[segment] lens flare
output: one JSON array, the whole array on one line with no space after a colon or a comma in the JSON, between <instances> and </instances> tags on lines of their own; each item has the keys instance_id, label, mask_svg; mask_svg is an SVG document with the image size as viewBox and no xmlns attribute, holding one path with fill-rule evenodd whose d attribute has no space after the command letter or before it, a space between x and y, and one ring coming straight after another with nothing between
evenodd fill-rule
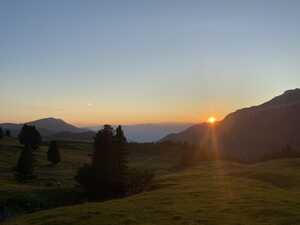
<instances>
[{"instance_id":1,"label":"lens flare","mask_svg":"<svg viewBox=\"0 0 300 225\"><path fill-rule=\"evenodd\" d=\"M212 116L208 118L207 122L211 124L214 124L216 122L216 118Z\"/></svg>"}]
</instances>

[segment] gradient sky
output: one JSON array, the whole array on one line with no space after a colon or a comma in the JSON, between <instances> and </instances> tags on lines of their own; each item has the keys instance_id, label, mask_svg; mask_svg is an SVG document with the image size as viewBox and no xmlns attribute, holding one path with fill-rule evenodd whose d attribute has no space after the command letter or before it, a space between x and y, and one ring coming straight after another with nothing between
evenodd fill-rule
<instances>
[{"instance_id":1,"label":"gradient sky","mask_svg":"<svg viewBox=\"0 0 300 225\"><path fill-rule=\"evenodd\" d=\"M242 107L258 104L288 89L300 87L300 12L300 1L282 0L233 1L167 0L106 1L74 0L67 1L61 0L36 1L24 0L1 0L0 8L0 122L23 122L46 117L58 117L82 126L107 123L182 122L199 122L214 114L219 120L228 113Z\"/></svg>"}]
</instances>

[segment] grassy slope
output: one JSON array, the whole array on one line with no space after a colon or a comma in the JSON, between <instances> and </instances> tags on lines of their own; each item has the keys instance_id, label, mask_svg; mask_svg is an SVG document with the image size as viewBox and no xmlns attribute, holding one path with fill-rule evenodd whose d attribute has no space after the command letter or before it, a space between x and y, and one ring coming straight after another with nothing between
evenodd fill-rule
<instances>
[{"instance_id":1,"label":"grassy slope","mask_svg":"<svg viewBox=\"0 0 300 225\"><path fill-rule=\"evenodd\" d=\"M75 187L74 177L79 167L90 160L91 144L87 143L71 142L59 142L62 158L62 162L55 166L50 166L46 159L47 149L46 145L41 146L39 150L35 153L36 157L36 165L35 172L38 178L25 184L17 182L14 177L12 169L16 164L18 158L22 147L15 138L5 138L0 140L0 206L4 205L9 208L11 214L16 214L60 206L77 202L82 200L79 189ZM130 147L130 157L129 162L131 167L145 168L153 170L159 174L165 173L173 167L178 156L176 146L168 147L167 154L161 152L161 146L149 144L138 145L133 143Z\"/></svg>"},{"instance_id":2,"label":"grassy slope","mask_svg":"<svg viewBox=\"0 0 300 225\"><path fill-rule=\"evenodd\" d=\"M136 224L143 225L198 224L216 224L254 225L258 224L273 225L287 225L300 224L300 159L289 159L287 160L279 160L253 165L243 165L226 162L206 162L199 166L182 172L170 175L165 175L156 180L155 189L151 191L124 199L114 200L101 203L87 203L71 207L66 207L43 211L24 216L7 224L39 225L69 225L74 224L83 225L87 224L91 225Z\"/></svg>"},{"instance_id":3,"label":"grassy slope","mask_svg":"<svg viewBox=\"0 0 300 225\"><path fill-rule=\"evenodd\" d=\"M61 153L63 162L54 167L49 165L46 159L47 146L41 146L39 150L35 152L37 162L36 163L35 173L37 174L38 178L35 182L23 186L26 187L34 188L46 186L44 184L55 180L60 182L63 187L72 186L74 182L72 177L74 176L75 172L79 166L88 161L88 155L86 149L90 149L88 145L86 146L79 146L78 148L74 148L68 146L61 149ZM16 186L16 188L19 188L20 184L16 182L13 176L12 169L16 164L17 160L22 149L22 146L18 143L16 139L12 138L5 138L4 140L0 140L0 168L1 180L0 182L4 185L1 185L0 189L7 189L6 185Z\"/></svg>"},{"instance_id":4,"label":"grassy slope","mask_svg":"<svg viewBox=\"0 0 300 225\"><path fill-rule=\"evenodd\" d=\"M64 147L61 151L63 162L54 167L49 165L46 159L47 146L43 146L35 153L37 161L35 170L38 178L31 182L25 183L19 183L15 180L12 169L16 164L17 160L22 148L14 138L7 138L0 140L0 205L5 205L9 207L12 214L25 211L37 210L40 208L47 208L65 204L65 201L72 202L76 200L76 192L74 189L74 179L73 179L78 167L88 160L87 150L88 146L83 146L77 145L82 148L74 149Z\"/></svg>"},{"instance_id":5,"label":"grassy slope","mask_svg":"<svg viewBox=\"0 0 300 225\"><path fill-rule=\"evenodd\" d=\"M61 187L69 187L74 186L74 177L79 167L90 161L90 155L92 146L88 143L74 142L59 142L62 162L55 166L51 166L46 159L47 155L47 146L43 145L35 152L37 164L36 162L35 172L38 178L28 184L21 184L16 182L13 175L12 169L16 164L22 147L15 138L5 138L0 141L0 193L3 189L6 191L10 189L14 191L20 189L45 188L45 186L50 186L49 183L59 182ZM175 165L178 158L178 147L174 146L168 147L168 151L164 151L163 147L158 147L151 144L130 144L130 152L129 163L131 167L146 168L153 170L160 174L168 172Z\"/></svg>"},{"instance_id":6,"label":"grassy slope","mask_svg":"<svg viewBox=\"0 0 300 225\"><path fill-rule=\"evenodd\" d=\"M65 207L42 211L18 217L7 222L7 224L41 225L82 224L100 225L135 224L155 225L164 224L220 224L224 225L228 224L253 225L258 224L275 225L279 224L286 225L300 224L300 159L277 160L253 165L244 165L227 162L206 162L197 167L178 173L167 173L177 159L176 148L164 153L163 146L155 149L150 145L131 145L130 164L139 167L145 166L158 172L162 175L157 178L154 187L151 191L124 199L114 200L101 203L87 203L70 207ZM50 167L45 159L47 147L43 146L37 154L37 166L36 170L39 178L33 182L26 184L20 184L15 181L12 175L11 168L16 162L20 148L15 139L0 140L0 202L11 198L19 200L24 194L26 203L28 198L33 199L37 197L41 203L53 201L53 206L61 199L65 198L67 194L72 193L73 179L77 169L80 165L88 160L91 145L82 143L62 143L61 148L63 162L55 167ZM55 180L59 181L61 186L49 186L48 183ZM71 190L67 192L63 189Z\"/></svg>"}]
</instances>

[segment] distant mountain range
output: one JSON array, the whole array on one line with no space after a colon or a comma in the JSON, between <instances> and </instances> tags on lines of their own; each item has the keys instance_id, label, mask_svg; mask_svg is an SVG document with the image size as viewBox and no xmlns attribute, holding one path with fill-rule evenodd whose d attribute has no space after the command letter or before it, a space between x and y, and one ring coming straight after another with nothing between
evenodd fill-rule
<instances>
[{"instance_id":1,"label":"distant mountain range","mask_svg":"<svg viewBox=\"0 0 300 225\"><path fill-rule=\"evenodd\" d=\"M191 126L193 124L189 123L159 123L155 124L146 124L128 125L124 125L123 128L125 133L127 137L130 141L141 142L155 142L159 141L162 137L170 133L177 132L179 132ZM102 126L99 126L95 127L90 127L89 129L96 131L102 128Z\"/></svg>"},{"instance_id":2,"label":"distant mountain range","mask_svg":"<svg viewBox=\"0 0 300 225\"><path fill-rule=\"evenodd\" d=\"M97 131L103 127L101 126L85 128L80 128L66 122L61 119L53 118L46 118L28 122L26 124L30 125L34 125L40 132L44 139L66 140L87 141L92 141ZM179 132L192 125L189 123L162 123L160 124L150 124L128 125L124 126L123 128L127 137L129 141L140 142L154 142L158 141L161 137L171 132ZM24 124L5 123L1 123L0 127L10 130L13 136L17 136L21 129Z\"/></svg>"},{"instance_id":3,"label":"distant mountain range","mask_svg":"<svg viewBox=\"0 0 300 225\"><path fill-rule=\"evenodd\" d=\"M274 98L267 102L260 105L242 109L232 113L227 116L223 120L212 126L205 123L192 126L181 132L174 134L169 134L160 141L185 142L198 145L202 145L208 140L207 136L213 136L218 147L219 154L238 159L248 161L254 161L271 152L279 151L288 146L300 151L300 89L293 89L285 92L281 95Z\"/></svg>"}]
</instances>

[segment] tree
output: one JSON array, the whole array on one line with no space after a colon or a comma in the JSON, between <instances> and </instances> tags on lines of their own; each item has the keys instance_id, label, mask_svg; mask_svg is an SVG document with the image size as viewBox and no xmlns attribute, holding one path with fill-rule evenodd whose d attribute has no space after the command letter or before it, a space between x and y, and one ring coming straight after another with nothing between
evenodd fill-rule
<instances>
[{"instance_id":1,"label":"tree","mask_svg":"<svg viewBox=\"0 0 300 225\"><path fill-rule=\"evenodd\" d=\"M0 128L0 139L4 138L3 137L3 131L1 127Z\"/></svg>"},{"instance_id":2,"label":"tree","mask_svg":"<svg viewBox=\"0 0 300 225\"><path fill-rule=\"evenodd\" d=\"M11 136L11 133L9 129L7 129L6 132L6 136L9 137Z\"/></svg>"},{"instance_id":3,"label":"tree","mask_svg":"<svg viewBox=\"0 0 300 225\"><path fill-rule=\"evenodd\" d=\"M37 149L41 143L42 139L40 134L36 129L34 126L29 126L25 124L22 128L21 132L19 134L19 142L24 145L24 147L19 158L16 168L16 172L17 178L26 179L30 179L34 177L33 175L34 167L34 161L33 150Z\"/></svg>"},{"instance_id":4,"label":"tree","mask_svg":"<svg viewBox=\"0 0 300 225\"><path fill-rule=\"evenodd\" d=\"M33 158L33 152L32 148L28 145L24 147L18 160L16 170L16 174L17 178L21 179L21 180L34 178L33 177L33 172L34 168L33 163L34 159Z\"/></svg>"},{"instance_id":5,"label":"tree","mask_svg":"<svg viewBox=\"0 0 300 225\"><path fill-rule=\"evenodd\" d=\"M30 126L25 124L22 128L21 132L19 134L18 139L19 137L19 142L25 146L25 147L28 146L33 149L35 150L38 148L42 141L42 138L40 134L36 128L34 127L36 126Z\"/></svg>"},{"instance_id":6,"label":"tree","mask_svg":"<svg viewBox=\"0 0 300 225\"><path fill-rule=\"evenodd\" d=\"M54 164L56 164L60 162L61 160L59 148L56 141L51 141L49 145L48 151L47 153L47 157L48 161L49 161Z\"/></svg>"},{"instance_id":7,"label":"tree","mask_svg":"<svg viewBox=\"0 0 300 225\"><path fill-rule=\"evenodd\" d=\"M116 130L116 133L114 133L114 129L109 125L105 125L104 128L97 133L94 139L93 152L91 165L86 165L79 169L76 179L79 183L88 193L90 197L97 198L102 198L116 196L121 196L125 194L126 190L126 174L127 162L126 139L120 125Z\"/></svg>"},{"instance_id":8,"label":"tree","mask_svg":"<svg viewBox=\"0 0 300 225\"><path fill-rule=\"evenodd\" d=\"M114 169L117 187L118 187L120 192L124 192L126 191L128 170L128 163L127 159L128 157L127 140L125 136L121 126L119 125L116 129L116 134L114 138L114 143L116 147L113 149L115 150L114 155L115 167Z\"/></svg>"}]
</instances>

